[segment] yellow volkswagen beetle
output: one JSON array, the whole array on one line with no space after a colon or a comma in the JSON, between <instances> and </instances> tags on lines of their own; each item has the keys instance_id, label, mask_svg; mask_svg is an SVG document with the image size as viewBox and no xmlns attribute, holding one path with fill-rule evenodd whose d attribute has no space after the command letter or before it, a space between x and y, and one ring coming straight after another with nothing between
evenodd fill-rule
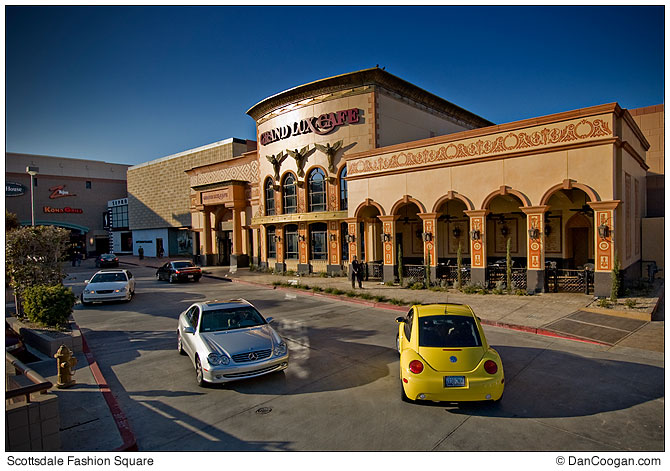
<instances>
[{"instance_id":1,"label":"yellow volkswagen beetle","mask_svg":"<svg viewBox=\"0 0 670 471\"><path fill-rule=\"evenodd\" d=\"M480 321L469 306L457 304L413 305L406 317L400 317L396 319L399 325L396 343L400 358L401 393L403 400L459 401L498 401L502 396L504 388L504 374L501 359L498 353L488 345Z\"/></svg>"}]
</instances>

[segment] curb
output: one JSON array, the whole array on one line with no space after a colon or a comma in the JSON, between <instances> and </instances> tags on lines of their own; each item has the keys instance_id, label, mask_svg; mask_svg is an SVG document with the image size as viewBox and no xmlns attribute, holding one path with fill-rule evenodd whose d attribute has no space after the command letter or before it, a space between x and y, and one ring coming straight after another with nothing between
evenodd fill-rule
<instances>
[{"instance_id":1,"label":"curb","mask_svg":"<svg viewBox=\"0 0 670 471\"><path fill-rule=\"evenodd\" d=\"M307 296L317 296L351 303L364 305L376 308L403 312L407 309L409 305L399 306L393 304L373 302L342 296L320 293L315 293L298 289L275 286L271 286L261 283L238 280L234 279L234 283L239 283L279 290L293 292ZM508 329L550 337L604 346L612 346L609 344L565 334L561 334L545 329L495 321L483 320L479 321L484 325Z\"/></svg>"},{"instance_id":2,"label":"curb","mask_svg":"<svg viewBox=\"0 0 670 471\"><path fill-rule=\"evenodd\" d=\"M92 373L105 400L106 401L123 441L123 445L111 451L123 452L126 451L138 451L136 438L131 428L127 418L121 409L117 401L107 383L92 353L89 348L85 338L76 324L75 325L80 332L83 346L83 352L87 360Z\"/></svg>"}]
</instances>

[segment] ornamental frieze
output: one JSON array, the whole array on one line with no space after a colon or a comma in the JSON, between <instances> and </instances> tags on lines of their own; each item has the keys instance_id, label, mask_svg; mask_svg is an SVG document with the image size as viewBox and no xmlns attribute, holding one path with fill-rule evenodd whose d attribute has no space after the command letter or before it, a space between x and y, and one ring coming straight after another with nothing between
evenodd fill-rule
<instances>
[{"instance_id":1,"label":"ornamental frieze","mask_svg":"<svg viewBox=\"0 0 670 471\"><path fill-rule=\"evenodd\" d=\"M259 177L259 163L256 161L252 161L245 164L218 169L208 172L199 173L191 176L190 181L191 187L233 180L244 181L254 183L258 181Z\"/></svg>"},{"instance_id":2,"label":"ornamental frieze","mask_svg":"<svg viewBox=\"0 0 670 471\"><path fill-rule=\"evenodd\" d=\"M372 157L348 162L348 176L354 175L442 162L524 150L533 148L553 145L594 138L614 135L609 127L609 123L601 119L588 120L583 119L577 123L571 123L562 128L546 128L530 132L513 132L491 139L479 139L473 142L465 143L449 143L438 148L426 149L415 152L402 152L386 157Z\"/></svg>"}]
</instances>

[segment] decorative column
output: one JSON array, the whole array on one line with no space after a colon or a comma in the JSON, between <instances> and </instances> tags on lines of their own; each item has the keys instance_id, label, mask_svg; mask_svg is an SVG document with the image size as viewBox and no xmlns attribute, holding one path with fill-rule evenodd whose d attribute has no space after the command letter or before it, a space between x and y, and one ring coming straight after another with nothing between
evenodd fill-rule
<instances>
[{"instance_id":1,"label":"decorative column","mask_svg":"<svg viewBox=\"0 0 670 471\"><path fill-rule=\"evenodd\" d=\"M204 249L201 255L201 263L204 265L208 265L212 263L212 237L211 216L211 212L205 208L202 213L203 222L202 226L203 230L202 235L203 240L202 241Z\"/></svg>"},{"instance_id":2,"label":"decorative column","mask_svg":"<svg viewBox=\"0 0 670 471\"><path fill-rule=\"evenodd\" d=\"M376 216L382 223L383 231L382 235L383 251L383 281L385 282L389 281L394 282L396 277L395 273L397 264L396 245L395 237L396 227L396 222L400 216Z\"/></svg>"},{"instance_id":3,"label":"decorative column","mask_svg":"<svg viewBox=\"0 0 670 471\"><path fill-rule=\"evenodd\" d=\"M468 210L463 212L470 217L470 230L468 235L470 239L471 267L471 282L486 285L486 268L487 264L486 239L486 216L489 210Z\"/></svg>"},{"instance_id":4,"label":"decorative column","mask_svg":"<svg viewBox=\"0 0 670 471\"><path fill-rule=\"evenodd\" d=\"M351 274L351 264L355 255L360 262L360 257L359 242L357 232L358 220L355 218L349 218L344 220L346 221L348 228L348 233L347 242L349 246L349 264L348 269L349 277Z\"/></svg>"},{"instance_id":5,"label":"decorative column","mask_svg":"<svg viewBox=\"0 0 670 471\"><path fill-rule=\"evenodd\" d=\"M275 230L276 238L276 257L275 270L282 273L285 271L284 258L284 253L283 249L284 245L283 234L283 226L277 225Z\"/></svg>"},{"instance_id":6,"label":"decorative column","mask_svg":"<svg viewBox=\"0 0 670 471\"><path fill-rule=\"evenodd\" d=\"M527 228L527 244L526 248L527 258L527 291L534 293L543 292L545 284L545 246L544 223L544 215L549 207L548 205L537 206L521 207L520 209L526 214Z\"/></svg>"},{"instance_id":7,"label":"decorative column","mask_svg":"<svg viewBox=\"0 0 670 471\"><path fill-rule=\"evenodd\" d=\"M439 217L439 213L418 213L418 216L423 220L423 232L422 236L424 243L424 265L429 265L431 280L435 281L437 277L436 269L437 265L437 244L438 238L437 227L437 218Z\"/></svg>"},{"instance_id":8,"label":"decorative column","mask_svg":"<svg viewBox=\"0 0 670 471\"><path fill-rule=\"evenodd\" d=\"M615 210L620 203L620 200L613 200L609 201L591 202L588 205L594 210L594 238L595 248L594 252L595 256L594 291L595 296L604 297L609 297L611 293L611 276L615 251L614 242L615 220Z\"/></svg>"},{"instance_id":9,"label":"decorative column","mask_svg":"<svg viewBox=\"0 0 670 471\"><path fill-rule=\"evenodd\" d=\"M341 238L339 221L328 221L328 235L327 233L328 240L328 258L327 273L336 275L342 272L341 260L340 239Z\"/></svg>"},{"instance_id":10,"label":"decorative column","mask_svg":"<svg viewBox=\"0 0 670 471\"><path fill-rule=\"evenodd\" d=\"M243 252L243 231L241 221L241 217L244 207L234 206L231 210L233 215L232 219L233 225L232 250L230 262L231 271L235 271L238 266L243 267L248 266L248 255Z\"/></svg>"},{"instance_id":11,"label":"decorative column","mask_svg":"<svg viewBox=\"0 0 670 471\"><path fill-rule=\"evenodd\" d=\"M298 224L298 248L299 254L298 273L301 275L305 275L310 273L310 268L308 256L308 243L309 245L308 227L306 223L302 222Z\"/></svg>"}]
</instances>

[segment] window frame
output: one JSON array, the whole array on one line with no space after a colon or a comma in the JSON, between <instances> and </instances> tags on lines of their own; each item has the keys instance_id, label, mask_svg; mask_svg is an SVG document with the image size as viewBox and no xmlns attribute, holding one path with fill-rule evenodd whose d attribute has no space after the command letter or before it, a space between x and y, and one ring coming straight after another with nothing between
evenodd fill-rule
<instances>
[{"instance_id":1,"label":"window frame","mask_svg":"<svg viewBox=\"0 0 670 471\"><path fill-rule=\"evenodd\" d=\"M283 178L281 187L282 189L282 214L294 214L298 212L297 178L290 172ZM286 188L292 188L292 195L287 195ZM291 178L292 182L289 186L286 182ZM290 205L288 203L289 197L294 204Z\"/></svg>"},{"instance_id":2,"label":"window frame","mask_svg":"<svg viewBox=\"0 0 670 471\"><path fill-rule=\"evenodd\" d=\"M265 216L277 215L276 208L275 197L274 182L273 178L267 178L264 188L265 208ZM272 207L270 207L269 201L273 202L272 203ZM270 200L269 195L272 195Z\"/></svg>"},{"instance_id":3,"label":"window frame","mask_svg":"<svg viewBox=\"0 0 670 471\"><path fill-rule=\"evenodd\" d=\"M322 212L327 211L327 190L326 186L327 180L325 172L319 166L309 172L307 185L308 193L308 212ZM317 196L321 196L322 203L314 203L314 201ZM318 191L315 189L316 185L322 185L322 189ZM321 177L320 181L314 179L317 175Z\"/></svg>"}]
</instances>

